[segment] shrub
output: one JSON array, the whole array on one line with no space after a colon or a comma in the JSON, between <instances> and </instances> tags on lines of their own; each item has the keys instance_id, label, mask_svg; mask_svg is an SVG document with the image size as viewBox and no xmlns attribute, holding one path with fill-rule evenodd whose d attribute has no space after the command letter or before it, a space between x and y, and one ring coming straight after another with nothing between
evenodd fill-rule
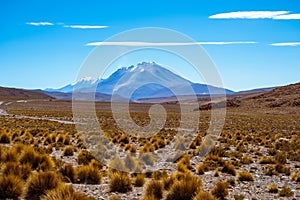
<instances>
[{"instance_id":1,"label":"shrub","mask_svg":"<svg viewBox=\"0 0 300 200\"><path fill-rule=\"evenodd\" d=\"M216 185L212 190L211 193L216 197L219 199L220 199L224 200L226 196L227 196L229 192L228 191L228 185L227 183L222 181L218 181Z\"/></svg>"},{"instance_id":2,"label":"shrub","mask_svg":"<svg viewBox=\"0 0 300 200\"><path fill-rule=\"evenodd\" d=\"M262 157L259 161L260 164L275 164L275 160L271 159L273 158L267 157Z\"/></svg>"},{"instance_id":3,"label":"shrub","mask_svg":"<svg viewBox=\"0 0 300 200\"><path fill-rule=\"evenodd\" d=\"M66 182L70 182L75 183L75 171L74 167L70 164L68 164L64 165L60 170L60 173L63 175L64 179Z\"/></svg>"},{"instance_id":4,"label":"shrub","mask_svg":"<svg viewBox=\"0 0 300 200\"><path fill-rule=\"evenodd\" d=\"M154 163L154 158L151 153L144 153L140 155L140 159L146 164L149 165L153 165Z\"/></svg>"},{"instance_id":5,"label":"shrub","mask_svg":"<svg viewBox=\"0 0 300 200\"><path fill-rule=\"evenodd\" d=\"M10 143L10 136L5 132L3 132L0 136L0 143Z\"/></svg>"},{"instance_id":6,"label":"shrub","mask_svg":"<svg viewBox=\"0 0 300 200\"><path fill-rule=\"evenodd\" d=\"M212 194L208 192L201 191L197 193L197 195L192 199L195 200L217 200Z\"/></svg>"},{"instance_id":7,"label":"shrub","mask_svg":"<svg viewBox=\"0 0 300 200\"><path fill-rule=\"evenodd\" d=\"M251 173L250 173L246 171L240 171L238 176L238 180L243 181L254 181L254 179Z\"/></svg>"},{"instance_id":8,"label":"shrub","mask_svg":"<svg viewBox=\"0 0 300 200\"><path fill-rule=\"evenodd\" d=\"M281 164L286 164L287 160L287 157L285 153L283 152L277 152L275 156L274 157L275 161L276 161Z\"/></svg>"},{"instance_id":9,"label":"shrub","mask_svg":"<svg viewBox=\"0 0 300 200\"><path fill-rule=\"evenodd\" d=\"M23 184L24 184L22 180L16 176L12 175L6 175L0 177L0 199L18 199L23 193Z\"/></svg>"},{"instance_id":10,"label":"shrub","mask_svg":"<svg viewBox=\"0 0 300 200\"><path fill-rule=\"evenodd\" d=\"M185 173L181 180L175 182L171 187L166 197L166 200L191 200L193 196L195 196L202 188L202 183L201 179L198 178L189 173L186 174Z\"/></svg>"},{"instance_id":11,"label":"shrub","mask_svg":"<svg viewBox=\"0 0 300 200\"><path fill-rule=\"evenodd\" d=\"M1 151L1 156L0 161L7 162L13 162L17 161L18 155L17 151L13 148L8 148L10 149L4 148Z\"/></svg>"},{"instance_id":12,"label":"shrub","mask_svg":"<svg viewBox=\"0 0 300 200\"><path fill-rule=\"evenodd\" d=\"M235 200L244 200L245 198L245 196L241 194L235 194L234 197Z\"/></svg>"},{"instance_id":13,"label":"shrub","mask_svg":"<svg viewBox=\"0 0 300 200\"><path fill-rule=\"evenodd\" d=\"M145 175L143 174L137 174L137 175L134 180L134 185L137 187L142 187L144 185L145 181Z\"/></svg>"},{"instance_id":14,"label":"shrub","mask_svg":"<svg viewBox=\"0 0 300 200\"><path fill-rule=\"evenodd\" d=\"M3 175L14 175L23 179L24 180L26 180L29 176L32 170L30 165L28 164L21 165L16 162L9 162L5 164L2 170Z\"/></svg>"},{"instance_id":15,"label":"shrub","mask_svg":"<svg viewBox=\"0 0 300 200\"><path fill-rule=\"evenodd\" d=\"M157 180L152 180L146 184L145 193L146 196L151 196L153 195L155 199L161 199L163 194L163 185L161 181Z\"/></svg>"},{"instance_id":16,"label":"shrub","mask_svg":"<svg viewBox=\"0 0 300 200\"><path fill-rule=\"evenodd\" d=\"M231 178L227 180L227 183L232 186L236 185L235 184L235 179L233 178Z\"/></svg>"},{"instance_id":17,"label":"shrub","mask_svg":"<svg viewBox=\"0 0 300 200\"><path fill-rule=\"evenodd\" d=\"M289 188L285 186L279 191L279 196L284 197L290 197L294 195L294 192Z\"/></svg>"},{"instance_id":18,"label":"shrub","mask_svg":"<svg viewBox=\"0 0 300 200\"><path fill-rule=\"evenodd\" d=\"M45 171L52 169L55 165L55 164L51 157L45 154L43 155L38 156L38 159L39 161L37 169L39 169Z\"/></svg>"},{"instance_id":19,"label":"shrub","mask_svg":"<svg viewBox=\"0 0 300 200\"><path fill-rule=\"evenodd\" d=\"M64 156L73 156L74 154L74 150L73 146L66 146L65 148L64 146L63 155Z\"/></svg>"},{"instance_id":20,"label":"shrub","mask_svg":"<svg viewBox=\"0 0 300 200\"><path fill-rule=\"evenodd\" d=\"M291 171L290 173L290 168L285 166L284 164L279 163L275 165L275 170L279 173L283 173L287 175L290 175Z\"/></svg>"},{"instance_id":21,"label":"shrub","mask_svg":"<svg viewBox=\"0 0 300 200\"><path fill-rule=\"evenodd\" d=\"M72 186L67 186L63 184L59 185L56 189L46 191L45 195L41 197L41 200L91 200L91 198L86 196L84 193L78 192L75 191Z\"/></svg>"},{"instance_id":22,"label":"shrub","mask_svg":"<svg viewBox=\"0 0 300 200\"><path fill-rule=\"evenodd\" d=\"M221 171L224 173L226 173L230 174L234 176L236 175L236 171L234 166L229 162L226 162Z\"/></svg>"},{"instance_id":23,"label":"shrub","mask_svg":"<svg viewBox=\"0 0 300 200\"><path fill-rule=\"evenodd\" d=\"M131 171L133 171L137 169L139 165L139 164L136 158L132 156L129 154L127 154L124 160L124 163L127 169Z\"/></svg>"},{"instance_id":24,"label":"shrub","mask_svg":"<svg viewBox=\"0 0 300 200\"><path fill-rule=\"evenodd\" d=\"M205 166L203 164L199 164L196 169L198 174L200 175L204 174L206 170L205 171Z\"/></svg>"},{"instance_id":25,"label":"shrub","mask_svg":"<svg viewBox=\"0 0 300 200\"><path fill-rule=\"evenodd\" d=\"M131 182L130 178L127 173L123 172L112 172L109 176L109 188L111 192L116 192L125 193L132 190Z\"/></svg>"},{"instance_id":26,"label":"shrub","mask_svg":"<svg viewBox=\"0 0 300 200\"><path fill-rule=\"evenodd\" d=\"M273 184L267 186L267 191L270 193L278 193L278 189L277 185Z\"/></svg>"},{"instance_id":27,"label":"shrub","mask_svg":"<svg viewBox=\"0 0 300 200\"><path fill-rule=\"evenodd\" d=\"M94 160L94 156L89 152L85 150L83 150L78 153L77 161L79 165L83 164L84 165L88 165L93 158Z\"/></svg>"},{"instance_id":28,"label":"shrub","mask_svg":"<svg viewBox=\"0 0 300 200\"><path fill-rule=\"evenodd\" d=\"M208 154L205 158L203 162L204 166L210 170L214 170L216 168L224 165L224 160L220 157L217 155Z\"/></svg>"},{"instance_id":29,"label":"shrub","mask_svg":"<svg viewBox=\"0 0 300 200\"><path fill-rule=\"evenodd\" d=\"M30 164L33 169L36 169L38 166L40 162L40 158L39 154L35 151L34 150L32 147L26 146L23 150L20 156L19 161L22 164Z\"/></svg>"},{"instance_id":30,"label":"shrub","mask_svg":"<svg viewBox=\"0 0 300 200\"><path fill-rule=\"evenodd\" d=\"M82 166L78 168L77 169L77 178L79 183L92 184L99 184L101 182L102 176L100 170L92 166Z\"/></svg>"},{"instance_id":31,"label":"shrub","mask_svg":"<svg viewBox=\"0 0 300 200\"><path fill-rule=\"evenodd\" d=\"M37 199L37 200L41 197L40 196L45 195L45 192L48 190L54 189L59 185L60 181L57 176L54 172L46 171L48 172L41 172L33 174L29 179L27 186L27 190L26 199L34 200Z\"/></svg>"},{"instance_id":32,"label":"shrub","mask_svg":"<svg viewBox=\"0 0 300 200\"><path fill-rule=\"evenodd\" d=\"M291 178L293 181L300 182L300 172L294 172L291 176Z\"/></svg>"}]
</instances>

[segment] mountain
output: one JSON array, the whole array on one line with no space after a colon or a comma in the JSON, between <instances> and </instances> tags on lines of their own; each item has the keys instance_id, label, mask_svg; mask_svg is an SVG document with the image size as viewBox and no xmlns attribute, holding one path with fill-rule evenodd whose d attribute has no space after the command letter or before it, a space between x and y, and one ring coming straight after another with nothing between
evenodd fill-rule
<instances>
[{"instance_id":1,"label":"mountain","mask_svg":"<svg viewBox=\"0 0 300 200\"><path fill-rule=\"evenodd\" d=\"M220 94L223 90L222 88L196 83L190 81L153 62L151 63L144 62L133 66L125 67L121 68L116 71L106 79L97 80L90 78L86 78L82 79L76 83L65 86L59 89L46 89L46 92L57 92L70 93L76 88L76 92L85 93L89 93L96 89L96 93L110 95L115 94L119 97L122 97L126 99L135 100L147 98L162 98L181 95L190 95L195 94L199 95L208 94L212 91L210 94ZM230 94L234 93L233 91L225 89L226 94Z\"/></svg>"},{"instance_id":2,"label":"mountain","mask_svg":"<svg viewBox=\"0 0 300 200\"><path fill-rule=\"evenodd\" d=\"M259 93L271 91L279 87L268 87L266 88L260 88L249 90L240 91L235 93L237 95L244 94L248 94Z\"/></svg>"},{"instance_id":3,"label":"mountain","mask_svg":"<svg viewBox=\"0 0 300 200\"><path fill-rule=\"evenodd\" d=\"M0 99L52 99L54 98L46 94L41 90L28 90L12 88L0 87Z\"/></svg>"},{"instance_id":4,"label":"mountain","mask_svg":"<svg viewBox=\"0 0 300 200\"><path fill-rule=\"evenodd\" d=\"M75 88L79 89L83 89L90 88L90 87L95 85L98 84L99 81L90 77L86 77L79 80L79 81L74 84L69 84L63 87L58 89L47 88L43 91L48 92L55 92L68 93L72 93L74 89Z\"/></svg>"}]
</instances>

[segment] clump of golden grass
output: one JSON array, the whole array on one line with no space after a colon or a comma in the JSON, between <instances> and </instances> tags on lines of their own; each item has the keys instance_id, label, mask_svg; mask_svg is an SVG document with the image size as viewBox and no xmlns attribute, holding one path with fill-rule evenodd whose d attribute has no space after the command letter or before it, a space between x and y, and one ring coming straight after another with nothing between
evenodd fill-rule
<instances>
[{"instance_id":1,"label":"clump of golden grass","mask_svg":"<svg viewBox=\"0 0 300 200\"><path fill-rule=\"evenodd\" d=\"M92 184L99 184L101 182L102 176L102 175L99 169L90 165L86 166L81 166L76 169L76 171L77 179L79 183Z\"/></svg>"},{"instance_id":2,"label":"clump of golden grass","mask_svg":"<svg viewBox=\"0 0 300 200\"><path fill-rule=\"evenodd\" d=\"M200 193L199 191L195 197L194 196L192 200L217 200L217 198L215 198L212 194L208 192L200 191Z\"/></svg>"},{"instance_id":3,"label":"clump of golden grass","mask_svg":"<svg viewBox=\"0 0 300 200\"><path fill-rule=\"evenodd\" d=\"M240 171L238 175L238 180L241 181L254 181L254 179L251 173L250 173L246 171Z\"/></svg>"},{"instance_id":4,"label":"clump of golden grass","mask_svg":"<svg viewBox=\"0 0 300 200\"><path fill-rule=\"evenodd\" d=\"M277 152L274 157L274 160L281 164L286 164L287 161L287 157L285 153L283 152Z\"/></svg>"},{"instance_id":5,"label":"clump of golden grass","mask_svg":"<svg viewBox=\"0 0 300 200\"><path fill-rule=\"evenodd\" d=\"M245 198L246 197L242 194L235 194L234 197L235 200L244 200Z\"/></svg>"},{"instance_id":6,"label":"clump of golden grass","mask_svg":"<svg viewBox=\"0 0 300 200\"><path fill-rule=\"evenodd\" d=\"M163 183L161 181L157 180L152 180L146 184L145 190L145 194L146 198L148 196L154 196L155 199L161 199L163 196Z\"/></svg>"},{"instance_id":7,"label":"clump of golden grass","mask_svg":"<svg viewBox=\"0 0 300 200\"><path fill-rule=\"evenodd\" d=\"M225 163L221 171L221 172L230 174L234 176L236 175L236 171L234 166L229 162L225 162Z\"/></svg>"},{"instance_id":8,"label":"clump of golden grass","mask_svg":"<svg viewBox=\"0 0 300 200\"><path fill-rule=\"evenodd\" d=\"M300 172L294 172L291 176L291 178L293 181L300 182Z\"/></svg>"},{"instance_id":9,"label":"clump of golden grass","mask_svg":"<svg viewBox=\"0 0 300 200\"><path fill-rule=\"evenodd\" d=\"M284 197L290 197L294 195L294 192L288 187L284 186L279 192L279 196Z\"/></svg>"},{"instance_id":10,"label":"clump of golden grass","mask_svg":"<svg viewBox=\"0 0 300 200\"><path fill-rule=\"evenodd\" d=\"M32 169L30 165L28 164L20 165L19 163L15 162L6 162L2 169L2 174L5 175L13 175L22 178L24 180L26 180L29 176L31 173Z\"/></svg>"},{"instance_id":11,"label":"clump of golden grass","mask_svg":"<svg viewBox=\"0 0 300 200\"><path fill-rule=\"evenodd\" d=\"M51 190L56 188L60 183L60 180L54 172L46 171L48 172L41 172L35 173L32 175L31 175L27 184L27 188L26 199L38 199L43 195L45 195L47 190Z\"/></svg>"},{"instance_id":12,"label":"clump of golden grass","mask_svg":"<svg viewBox=\"0 0 300 200\"><path fill-rule=\"evenodd\" d=\"M278 189L277 185L273 184L271 184L267 186L267 191L270 193L278 193L279 190Z\"/></svg>"},{"instance_id":13,"label":"clump of golden grass","mask_svg":"<svg viewBox=\"0 0 300 200\"><path fill-rule=\"evenodd\" d=\"M139 175L138 173L134 179L134 180L133 184L137 187L142 187L144 184L146 180L145 179L145 174L139 173Z\"/></svg>"},{"instance_id":14,"label":"clump of golden grass","mask_svg":"<svg viewBox=\"0 0 300 200\"><path fill-rule=\"evenodd\" d=\"M78 155L77 160L78 164L88 165L93 158L94 160L94 157L89 151L83 150L79 152Z\"/></svg>"},{"instance_id":15,"label":"clump of golden grass","mask_svg":"<svg viewBox=\"0 0 300 200\"><path fill-rule=\"evenodd\" d=\"M86 196L84 193L75 191L72 186L67 186L63 184L62 184L55 188L56 189L46 191L45 193L46 194L41 197L41 200L92 200L93 198Z\"/></svg>"},{"instance_id":16,"label":"clump of golden grass","mask_svg":"<svg viewBox=\"0 0 300 200\"><path fill-rule=\"evenodd\" d=\"M74 147L69 145L65 147L64 146L63 152L63 156L73 156L74 154Z\"/></svg>"},{"instance_id":17,"label":"clump of golden grass","mask_svg":"<svg viewBox=\"0 0 300 200\"><path fill-rule=\"evenodd\" d=\"M109 175L109 188L111 192L116 192L125 193L132 190L131 180L127 173L123 172L119 172L118 171L114 172L111 172Z\"/></svg>"},{"instance_id":18,"label":"clump of golden grass","mask_svg":"<svg viewBox=\"0 0 300 200\"><path fill-rule=\"evenodd\" d=\"M222 200L226 199L225 198L229 193L228 189L228 185L227 183L222 181L218 181L216 184L216 186L212 189L211 193L217 198Z\"/></svg>"},{"instance_id":19,"label":"clump of golden grass","mask_svg":"<svg viewBox=\"0 0 300 200\"><path fill-rule=\"evenodd\" d=\"M17 199L22 195L24 191L23 187L24 183L23 183L22 179L18 178L17 176L13 175L9 174L11 175L4 175L0 177L0 199Z\"/></svg>"},{"instance_id":20,"label":"clump of golden grass","mask_svg":"<svg viewBox=\"0 0 300 200\"><path fill-rule=\"evenodd\" d=\"M199 192L202 188L202 180L197 177L196 177L189 173L187 173L183 175L183 177L179 180L175 181L172 185L168 193L167 192L166 200L189 200Z\"/></svg>"},{"instance_id":21,"label":"clump of golden grass","mask_svg":"<svg viewBox=\"0 0 300 200\"><path fill-rule=\"evenodd\" d=\"M145 153L141 154L139 158L146 164L149 165L153 165L154 163L154 158L152 154L150 153Z\"/></svg>"},{"instance_id":22,"label":"clump of golden grass","mask_svg":"<svg viewBox=\"0 0 300 200\"><path fill-rule=\"evenodd\" d=\"M76 177L76 175L74 167L70 164L65 164L67 165L62 166L59 171L60 171L60 172L62 175L64 179L64 181L69 182L75 183Z\"/></svg>"},{"instance_id":23,"label":"clump of golden grass","mask_svg":"<svg viewBox=\"0 0 300 200\"><path fill-rule=\"evenodd\" d=\"M204 174L206 170L204 165L202 164L198 164L196 169L198 174L202 175L203 174Z\"/></svg>"},{"instance_id":24,"label":"clump of golden grass","mask_svg":"<svg viewBox=\"0 0 300 200\"><path fill-rule=\"evenodd\" d=\"M6 144L10 143L11 140L9 134L6 132L2 132L0 135L0 143L6 143Z\"/></svg>"},{"instance_id":25,"label":"clump of golden grass","mask_svg":"<svg viewBox=\"0 0 300 200\"><path fill-rule=\"evenodd\" d=\"M220 157L218 155L208 154L203 161L203 163L205 167L206 168L210 170L216 169L216 168L224 165L225 161Z\"/></svg>"},{"instance_id":26,"label":"clump of golden grass","mask_svg":"<svg viewBox=\"0 0 300 200\"><path fill-rule=\"evenodd\" d=\"M275 160L269 157L262 157L259 161L260 164L275 164Z\"/></svg>"}]
</instances>

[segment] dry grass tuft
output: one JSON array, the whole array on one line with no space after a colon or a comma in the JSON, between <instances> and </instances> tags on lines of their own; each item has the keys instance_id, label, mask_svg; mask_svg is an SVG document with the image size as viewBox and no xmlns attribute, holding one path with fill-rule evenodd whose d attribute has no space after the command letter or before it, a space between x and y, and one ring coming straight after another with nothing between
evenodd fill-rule
<instances>
[{"instance_id":1,"label":"dry grass tuft","mask_svg":"<svg viewBox=\"0 0 300 200\"><path fill-rule=\"evenodd\" d=\"M88 197L84 194L85 193L75 191L72 186L67 186L63 184L62 184L55 188L56 189L46 191L44 196L41 197L41 200L91 200L94 198Z\"/></svg>"},{"instance_id":2,"label":"dry grass tuft","mask_svg":"<svg viewBox=\"0 0 300 200\"><path fill-rule=\"evenodd\" d=\"M254 181L254 179L251 173L250 173L246 171L240 171L238 176L238 180L241 181Z\"/></svg>"},{"instance_id":3,"label":"dry grass tuft","mask_svg":"<svg viewBox=\"0 0 300 200\"><path fill-rule=\"evenodd\" d=\"M125 193L132 190L132 187L130 178L127 173L123 172L113 172L109 174L109 188L111 192L116 192Z\"/></svg>"},{"instance_id":4,"label":"dry grass tuft","mask_svg":"<svg viewBox=\"0 0 300 200\"><path fill-rule=\"evenodd\" d=\"M5 175L0 177L0 199L19 199L20 196L22 196L24 190L23 186L24 184L22 180L16 176L14 175Z\"/></svg>"},{"instance_id":5,"label":"dry grass tuft","mask_svg":"<svg viewBox=\"0 0 300 200\"><path fill-rule=\"evenodd\" d=\"M155 199L161 199L163 196L163 183L161 181L157 180L152 180L146 184L145 191L145 196L154 196Z\"/></svg>"},{"instance_id":6,"label":"dry grass tuft","mask_svg":"<svg viewBox=\"0 0 300 200\"><path fill-rule=\"evenodd\" d=\"M92 184L99 184L101 182L102 176L102 175L99 169L94 167L90 165L88 166L83 166L79 167L76 169L77 179L79 183Z\"/></svg>"},{"instance_id":7,"label":"dry grass tuft","mask_svg":"<svg viewBox=\"0 0 300 200\"><path fill-rule=\"evenodd\" d=\"M197 177L196 177L189 173L185 174L184 175L180 180L176 181L175 182L171 187L166 197L166 200L189 200L199 192L202 188L202 180Z\"/></svg>"},{"instance_id":8,"label":"dry grass tuft","mask_svg":"<svg viewBox=\"0 0 300 200\"><path fill-rule=\"evenodd\" d=\"M224 200L227 195L229 194L228 188L228 184L227 183L222 181L218 181L216 185L212 190L211 192L215 197L219 199Z\"/></svg>"},{"instance_id":9,"label":"dry grass tuft","mask_svg":"<svg viewBox=\"0 0 300 200\"><path fill-rule=\"evenodd\" d=\"M41 172L31 175L27 184L27 188L26 199L31 200L40 199L41 196L46 194L46 191L49 190L55 189L60 183L60 181L55 172L52 172L48 171L46 172Z\"/></svg>"}]
</instances>

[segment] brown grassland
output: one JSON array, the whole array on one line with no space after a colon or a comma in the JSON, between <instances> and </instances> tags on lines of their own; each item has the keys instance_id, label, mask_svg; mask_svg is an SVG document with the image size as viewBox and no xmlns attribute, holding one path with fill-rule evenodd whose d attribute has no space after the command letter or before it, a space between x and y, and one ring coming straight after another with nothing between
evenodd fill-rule
<instances>
[{"instance_id":1,"label":"brown grassland","mask_svg":"<svg viewBox=\"0 0 300 200\"><path fill-rule=\"evenodd\" d=\"M98 199L164 199L168 200L229 199L276 199L282 197L291 198L300 198L300 112L286 113L267 112L269 108L256 111L244 108L228 108L225 125L217 143L209 154L201 161L196 162L191 158L198 153L209 125L210 111L206 110L201 111L198 136L192 141L186 154L176 161L177 170L164 170L146 173L133 173L121 172L106 166L96 160L85 148L84 142L75 129L75 125L48 120L52 119L72 121L71 101L35 100L20 103L14 102L4 107L10 115L0 117L0 199L41 199L45 200ZM177 132L180 116L178 104L162 104L168 112L167 121L164 128L155 136L145 139L127 135L117 127L110 110L110 103L97 103L96 108L100 124L110 142L127 151L127 158L123 163L119 160L113 160L119 166L140 168L141 161L133 159L130 154L143 153L142 162L152 162L152 158L146 153L158 150L168 144ZM147 111L151 104L131 104L131 116L138 125L147 125L150 119Z\"/></svg>"}]
</instances>

